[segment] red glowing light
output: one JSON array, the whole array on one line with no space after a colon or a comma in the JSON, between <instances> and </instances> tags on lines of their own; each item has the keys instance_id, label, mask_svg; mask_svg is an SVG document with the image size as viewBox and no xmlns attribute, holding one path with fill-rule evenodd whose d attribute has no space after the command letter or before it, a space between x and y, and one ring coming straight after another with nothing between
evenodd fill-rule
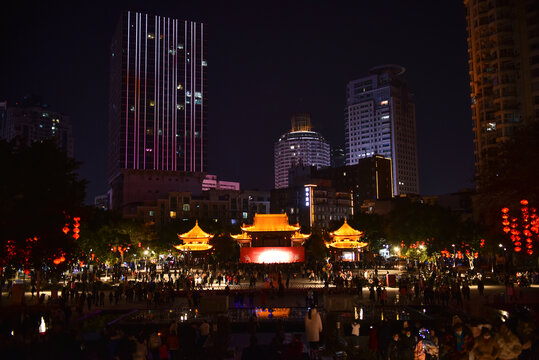
<instances>
[{"instance_id":1,"label":"red glowing light","mask_svg":"<svg viewBox=\"0 0 539 360\"><path fill-rule=\"evenodd\" d=\"M533 254L533 250L529 249L527 251L528 255L532 255Z\"/></svg>"},{"instance_id":2,"label":"red glowing light","mask_svg":"<svg viewBox=\"0 0 539 360\"><path fill-rule=\"evenodd\" d=\"M73 237L76 241L80 236L78 233L74 233L73 236Z\"/></svg>"},{"instance_id":3,"label":"red glowing light","mask_svg":"<svg viewBox=\"0 0 539 360\"><path fill-rule=\"evenodd\" d=\"M282 263L305 262L305 249L302 247L245 247L240 249L240 258L242 263Z\"/></svg>"},{"instance_id":4,"label":"red glowing light","mask_svg":"<svg viewBox=\"0 0 539 360\"><path fill-rule=\"evenodd\" d=\"M69 227L65 226L64 226L62 230L66 235L69 231L70 230Z\"/></svg>"},{"instance_id":5,"label":"red glowing light","mask_svg":"<svg viewBox=\"0 0 539 360\"><path fill-rule=\"evenodd\" d=\"M528 200L524 199L523 198L520 202L521 205L528 205Z\"/></svg>"},{"instance_id":6,"label":"red glowing light","mask_svg":"<svg viewBox=\"0 0 539 360\"><path fill-rule=\"evenodd\" d=\"M501 209L501 212L505 214L509 212L509 209L506 207L505 207Z\"/></svg>"},{"instance_id":7,"label":"red glowing light","mask_svg":"<svg viewBox=\"0 0 539 360\"><path fill-rule=\"evenodd\" d=\"M521 247L515 247L514 250L516 252L520 252L522 250Z\"/></svg>"}]
</instances>

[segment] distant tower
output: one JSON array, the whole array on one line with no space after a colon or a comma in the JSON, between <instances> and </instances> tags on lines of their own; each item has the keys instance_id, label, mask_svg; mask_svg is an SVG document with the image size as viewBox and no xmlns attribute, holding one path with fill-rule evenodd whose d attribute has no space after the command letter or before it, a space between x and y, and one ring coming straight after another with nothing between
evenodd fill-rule
<instances>
[{"instance_id":1,"label":"distant tower","mask_svg":"<svg viewBox=\"0 0 539 360\"><path fill-rule=\"evenodd\" d=\"M275 144L274 149L275 187L276 189L288 187L288 170L295 165L316 166L317 168L330 166L330 144L317 132L312 131L310 114L304 113L300 113L292 116L291 120L292 126L292 130L282 135Z\"/></svg>"},{"instance_id":2,"label":"distant tower","mask_svg":"<svg viewBox=\"0 0 539 360\"><path fill-rule=\"evenodd\" d=\"M384 65L370 69L370 75L350 82L347 86L347 104L345 110L345 141L346 165L352 165L357 164L359 159L370 157L374 155L381 155L392 160L393 193L397 195L410 193L419 194L418 167L415 110L415 106L405 81L401 75L406 71L403 67L396 65Z\"/></svg>"},{"instance_id":3,"label":"distant tower","mask_svg":"<svg viewBox=\"0 0 539 360\"><path fill-rule=\"evenodd\" d=\"M34 142L50 139L54 141L59 149L63 150L71 159L74 155L73 146L72 127L70 117L61 113L51 110L47 104L41 102L39 98L31 96L25 96L22 100L12 105L8 105L7 101L0 102L0 138L9 141L16 137L20 137L26 145L30 145Z\"/></svg>"},{"instance_id":4,"label":"distant tower","mask_svg":"<svg viewBox=\"0 0 539 360\"><path fill-rule=\"evenodd\" d=\"M123 13L112 41L111 50L109 129L109 181L118 176L121 169L203 172L207 170L207 68L206 31L205 24L128 11Z\"/></svg>"},{"instance_id":5,"label":"distant tower","mask_svg":"<svg viewBox=\"0 0 539 360\"><path fill-rule=\"evenodd\" d=\"M476 176L489 168L491 164L499 161L498 152L500 145L510 139L516 129L527 123L539 120L539 4L536 0L486 1L477 1L465 0L467 26L472 118L473 123Z\"/></svg>"}]
</instances>

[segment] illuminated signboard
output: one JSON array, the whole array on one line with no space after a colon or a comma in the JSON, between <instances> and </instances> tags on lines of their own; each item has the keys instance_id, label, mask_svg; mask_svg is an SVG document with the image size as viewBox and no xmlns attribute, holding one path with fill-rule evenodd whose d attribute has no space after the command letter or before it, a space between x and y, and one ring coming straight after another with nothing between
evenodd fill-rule
<instances>
[{"instance_id":1,"label":"illuminated signboard","mask_svg":"<svg viewBox=\"0 0 539 360\"><path fill-rule=\"evenodd\" d=\"M305 249L302 247L242 247L240 250L240 261L243 263L264 263L268 264L275 263L282 263L305 262Z\"/></svg>"}]
</instances>

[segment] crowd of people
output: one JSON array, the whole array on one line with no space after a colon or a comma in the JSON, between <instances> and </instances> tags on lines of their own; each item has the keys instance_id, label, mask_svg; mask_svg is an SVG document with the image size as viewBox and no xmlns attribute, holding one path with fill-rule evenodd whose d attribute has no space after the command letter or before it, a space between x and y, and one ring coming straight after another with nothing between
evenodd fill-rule
<instances>
[{"instance_id":1,"label":"crowd of people","mask_svg":"<svg viewBox=\"0 0 539 360\"><path fill-rule=\"evenodd\" d=\"M293 294L304 294L307 313L305 320L305 334L308 347L304 347L301 334L287 334L281 326L270 343L262 343L253 325L247 329L251 342L242 352L244 358L299 359L305 353L316 359L320 345L337 348L329 332L335 325L322 324L328 320L314 309L319 303L319 292L338 292L360 297L362 303L383 307L390 304L400 306L415 305L449 307L453 313L462 312L470 301L471 283L477 284L478 296L484 296L485 276L457 271L453 268L438 268L436 264L421 265L393 278L386 270L364 269L359 263L322 263L269 265L239 264L206 265L190 268L167 263L142 269L129 267L129 274L122 268L111 269L107 284L100 269L82 268L68 278L58 292L46 298L43 294L36 298L32 307L23 305L15 314L3 313L0 342L4 349L16 351L24 350L19 358L31 358L43 351L54 351L58 358L73 358L73 354L81 354L90 358L131 359L193 359L227 353L231 325L218 319L183 323L158 332L141 330L129 332L117 326L108 326L97 343L81 338L82 331L78 326L91 317L95 308L135 307L142 308L173 308L180 297L192 309L198 308L201 298L218 292L230 296L230 306L250 308L266 306L266 296L281 296L296 283L303 284ZM531 318L515 317L503 318L504 322L490 322L461 316L448 322L426 324L383 321L379 323L343 323L341 335L347 350L382 360L465 359L482 360L539 359L537 351L537 331ZM523 297L522 284L537 283L536 271L506 276L501 280L505 287L504 301L511 303ZM389 285L398 287L398 292L387 293ZM30 292L34 299L35 283L31 283ZM369 341L359 341L360 336Z\"/></svg>"}]
</instances>

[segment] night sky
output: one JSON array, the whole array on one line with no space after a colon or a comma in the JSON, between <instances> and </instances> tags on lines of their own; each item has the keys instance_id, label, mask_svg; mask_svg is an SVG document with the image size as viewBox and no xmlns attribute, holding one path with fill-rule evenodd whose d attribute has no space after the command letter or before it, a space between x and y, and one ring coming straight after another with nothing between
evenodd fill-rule
<instances>
[{"instance_id":1,"label":"night sky","mask_svg":"<svg viewBox=\"0 0 539 360\"><path fill-rule=\"evenodd\" d=\"M273 145L280 135L290 129L290 114L299 111L310 111L315 129L323 134L333 146L344 146L344 121L345 87L347 82L366 75L372 66L391 63L404 65L409 86L415 96L419 154L420 190L422 195L442 194L473 186L473 151L464 9L461 1L396 1L319 2L315 1L214 2L200 1L143 2L139 1L77 2L62 5L51 2L10 1L0 9L0 100L16 101L26 94L37 94L54 109L72 117L75 145L75 157L82 162L80 174L89 181L87 201L93 203L93 197L106 191L109 44L121 10L135 10L166 16L203 22L208 25L209 117L209 172L225 180L240 181L243 188L271 189L273 185Z\"/></svg>"}]
</instances>

